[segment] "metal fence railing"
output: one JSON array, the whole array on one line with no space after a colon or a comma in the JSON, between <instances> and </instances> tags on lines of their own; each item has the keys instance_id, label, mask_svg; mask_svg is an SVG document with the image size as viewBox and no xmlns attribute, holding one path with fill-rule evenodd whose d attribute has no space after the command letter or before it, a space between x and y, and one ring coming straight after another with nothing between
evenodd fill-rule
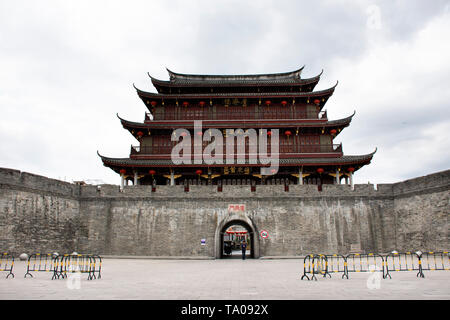
<instances>
[{"instance_id":1,"label":"metal fence railing","mask_svg":"<svg viewBox=\"0 0 450 320\"><path fill-rule=\"evenodd\" d=\"M64 255L34 253L29 256L27 263L27 270L24 277L28 276L33 277L32 272L48 272L52 273L52 280L57 279L62 279L67 278L68 274L75 273L86 274L88 275L87 279L90 280L97 279L101 279L102 259L99 255L75 254L62 254Z\"/></svg>"},{"instance_id":2,"label":"metal fence railing","mask_svg":"<svg viewBox=\"0 0 450 320\"><path fill-rule=\"evenodd\" d=\"M383 279L391 278L391 272L406 271L417 271L417 277L425 277L423 271L446 270L450 270L450 259L448 251L436 252L409 252L399 253L394 251L385 255L373 253L363 254L349 254L345 256L336 254L331 255L315 254L308 255L304 258L302 279L313 280L317 280L316 275L320 274L324 277L329 276L334 273L342 273L342 278L349 279L349 273L372 272L381 272Z\"/></svg>"},{"instance_id":3,"label":"metal fence railing","mask_svg":"<svg viewBox=\"0 0 450 320\"><path fill-rule=\"evenodd\" d=\"M10 277L11 275L13 279L14 277L13 269L14 267L14 256L6 252L2 253L0 253L0 271L4 271L9 273L7 274L6 278Z\"/></svg>"}]
</instances>

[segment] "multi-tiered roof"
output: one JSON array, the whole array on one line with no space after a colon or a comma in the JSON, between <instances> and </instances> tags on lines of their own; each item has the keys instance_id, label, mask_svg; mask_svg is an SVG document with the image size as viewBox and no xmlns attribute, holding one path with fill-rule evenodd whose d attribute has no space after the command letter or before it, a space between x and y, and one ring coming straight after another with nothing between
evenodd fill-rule
<instances>
[{"instance_id":1,"label":"multi-tiered roof","mask_svg":"<svg viewBox=\"0 0 450 320\"><path fill-rule=\"evenodd\" d=\"M149 110L146 114L144 122L134 122L119 118L122 124L139 142L139 146L131 146L130 158L112 158L100 156L104 165L125 177L144 184L149 183L165 184L170 183L248 184L300 182L311 183L339 183L340 179L351 174L370 162L375 152L366 155L344 156L341 144L335 144L334 139L351 121L354 114L339 120L328 120L324 106L333 93L337 84L326 90L314 91L322 73L312 78L301 79L302 68L286 73L244 75L199 75L175 73L169 70L170 81L160 80L149 76L157 92L148 92L136 88L137 93ZM171 158L171 151L176 142L170 140L176 129L186 129L194 136L194 120L202 120L203 131L212 128L221 130L232 129L279 130L280 140L279 169L275 175L261 176L258 168L266 165L260 163L252 164L247 159L246 163L233 165L219 164L207 165L204 161L200 164L174 164Z\"/></svg>"}]
</instances>

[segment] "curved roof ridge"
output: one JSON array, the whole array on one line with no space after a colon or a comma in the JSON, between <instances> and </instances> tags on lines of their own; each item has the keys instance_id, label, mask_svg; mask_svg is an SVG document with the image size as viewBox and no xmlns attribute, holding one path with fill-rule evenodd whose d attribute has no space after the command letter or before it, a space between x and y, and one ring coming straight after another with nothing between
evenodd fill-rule
<instances>
[{"instance_id":1,"label":"curved roof ridge","mask_svg":"<svg viewBox=\"0 0 450 320\"><path fill-rule=\"evenodd\" d=\"M377 151L377 146L374 151L370 153L359 155L346 155L343 157L354 158L369 158L373 157L373 156Z\"/></svg>"},{"instance_id":2,"label":"curved roof ridge","mask_svg":"<svg viewBox=\"0 0 450 320\"><path fill-rule=\"evenodd\" d=\"M196 86L204 84L209 85L214 85L245 84L252 85L260 83L275 84L297 84L304 85L320 80L321 76L323 73L323 69L318 75L308 78L298 78L268 79L236 79L231 81L226 79L177 79L176 81L170 80L162 80L151 76L148 71L147 74L151 80L153 85L161 85L165 86L176 85L194 85Z\"/></svg>"},{"instance_id":3,"label":"curved roof ridge","mask_svg":"<svg viewBox=\"0 0 450 320\"><path fill-rule=\"evenodd\" d=\"M221 97L241 95L258 97L269 96L282 96L287 95L291 96L292 95L303 96L308 97L306 96L311 96L311 97L323 94L332 93L339 82L337 81L335 85L329 88L321 90L308 92L284 92L252 93L214 93L212 94L208 93L204 93L196 94L198 93L191 94L193 93L185 94L187 93L181 94L164 94L156 93L145 91L139 89L133 84L134 88L140 93L145 94L149 96L160 97L169 97L173 98L184 97L188 98L193 97L207 97L212 96Z\"/></svg>"},{"instance_id":4,"label":"curved roof ridge","mask_svg":"<svg viewBox=\"0 0 450 320\"><path fill-rule=\"evenodd\" d=\"M306 92L303 94L308 95L317 94L326 93L332 91L330 92L334 92L334 90L336 87L338 83L338 80L335 85L329 88L316 91Z\"/></svg>"},{"instance_id":5,"label":"curved roof ridge","mask_svg":"<svg viewBox=\"0 0 450 320\"><path fill-rule=\"evenodd\" d=\"M120 117L118 113L116 113L116 115L121 122L123 123L138 124L143 124L138 122L127 120L125 119Z\"/></svg>"},{"instance_id":6,"label":"curved roof ridge","mask_svg":"<svg viewBox=\"0 0 450 320\"><path fill-rule=\"evenodd\" d=\"M148 127L148 124L145 123L132 121L121 118L117 115L117 116L120 120L123 126L126 125L134 127Z\"/></svg>"},{"instance_id":7,"label":"curved roof ridge","mask_svg":"<svg viewBox=\"0 0 450 320\"><path fill-rule=\"evenodd\" d=\"M371 161L372 158L376 150L373 152L368 154L358 155L343 155L342 157L330 158L290 158L280 157L280 165L301 164L311 165L326 164L326 163L333 164L341 164L345 165L358 164L367 164L363 162ZM173 163L170 158L158 159L144 159L122 158L118 158L108 157L100 155L97 150L97 153L101 158L103 162L107 161L109 165L119 166L120 165L135 165L139 166L156 165L172 165ZM204 161L201 165L207 165ZM248 163L248 159L246 159L246 164Z\"/></svg>"},{"instance_id":8,"label":"curved roof ridge","mask_svg":"<svg viewBox=\"0 0 450 320\"><path fill-rule=\"evenodd\" d=\"M120 117L118 113L116 113L116 116L122 121L126 121L126 120Z\"/></svg>"},{"instance_id":9,"label":"curved roof ridge","mask_svg":"<svg viewBox=\"0 0 450 320\"><path fill-rule=\"evenodd\" d=\"M143 91L137 88L133 82L133 87L137 90L135 91L139 91L143 92Z\"/></svg>"},{"instance_id":10,"label":"curved roof ridge","mask_svg":"<svg viewBox=\"0 0 450 320\"><path fill-rule=\"evenodd\" d=\"M97 151L97 155L103 160L118 161L122 160L126 161L131 159L129 157L125 158L122 158L108 157L100 154L98 150Z\"/></svg>"},{"instance_id":11,"label":"curved roof ridge","mask_svg":"<svg viewBox=\"0 0 450 320\"><path fill-rule=\"evenodd\" d=\"M293 71L278 73L252 74L223 75L193 74L187 74L174 72L167 68L165 69L169 72L170 81L179 79L182 80L196 80L200 79L205 80L229 80L258 79L269 79L292 78L300 78L300 75L305 66L302 67Z\"/></svg>"},{"instance_id":12,"label":"curved roof ridge","mask_svg":"<svg viewBox=\"0 0 450 320\"><path fill-rule=\"evenodd\" d=\"M328 121L326 124L329 125L339 124L343 123L350 122L355 114L356 114L356 110L355 110L352 115L351 115L347 117L335 120Z\"/></svg>"},{"instance_id":13,"label":"curved roof ridge","mask_svg":"<svg viewBox=\"0 0 450 320\"><path fill-rule=\"evenodd\" d=\"M140 93L152 95L159 95L159 93L151 92L142 90L136 87L134 83L133 84L134 89L138 92L138 94Z\"/></svg>"}]
</instances>

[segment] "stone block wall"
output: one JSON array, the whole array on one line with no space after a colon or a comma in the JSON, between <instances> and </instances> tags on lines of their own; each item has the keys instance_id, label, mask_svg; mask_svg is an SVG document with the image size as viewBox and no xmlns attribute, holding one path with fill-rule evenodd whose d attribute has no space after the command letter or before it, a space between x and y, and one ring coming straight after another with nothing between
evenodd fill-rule
<instances>
[{"instance_id":1,"label":"stone block wall","mask_svg":"<svg viewBox=\"0 0 450 320\"><path fill-rule=\"evenodd\" d=\"M450 177L450 170L439 173L417 178L398 183L393 184L395 216L397 225L396 232L397 247L406 251L407 246L429 251L448 251L449 247L449 243L448 239L449 233L450 197L449 185Z\"/></svg>"},{"instance_id":2,"label":"stone block wall","mask_svg":"<svg viewBox=\"0 0 450 320\"><path fill-rule=\"evenodd\" d=\"M77 248L82 237L87 235L87 230L80 219L79 210L79 186L73 184L15 170L0 168L0 250L18 254L22 252L65 252Z\"/></svg>"},{"instance_id":3,"label":"stone block wall","mask_svg":"<svg viewBox=\"0 0 450 320\"><path fill-rule=\"evenodd\" d=\"M186 193L183 186L157 186L156 191L152 192L151 186L127 186L121 193L117 185L81 186L9 169L0 168L0 250L16 253L27 252L60 252L69 253L73 251L106 255L198 257L220 257L220 235L225 225L234 220L250 226L253 237L255 257L270 256L294 256L312 253L349 253L351 245L359 245L364 252L388 252L394 250L448 250L448 222L450 186L450 170L393 184L378 185L376 189L371 184L355 185L354 191L347 185L324 185L321 193L314 185L290 185L287 193L282 186L257 186L256 192L251 192L250 186L223 186L222 192L218 192L217 186L191 186ZM245 212L228 212L229 204L245 204ZM263 239L258 235L262 229L269 233L269 239ZM201 245L201 239L206 239L205 244Z\"/></svg>"}]
</instances>

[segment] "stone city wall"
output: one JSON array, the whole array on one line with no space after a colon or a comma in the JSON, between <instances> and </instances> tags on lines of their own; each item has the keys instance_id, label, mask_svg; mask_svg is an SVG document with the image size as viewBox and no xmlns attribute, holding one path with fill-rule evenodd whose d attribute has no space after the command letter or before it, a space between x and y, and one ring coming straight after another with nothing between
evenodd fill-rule
<instances>
[{"instance_id":1,"label":"stone city wall","mask_svg":"<svg viewBox=\"0 0 450 320\"><path fill-rule=\"evenodd\" d=\"M65 252L78 246L78 241L83 235L87 235L87 230L80 219L79 200L79 186L64 182L20 171L0 168L0 250L18 254L22 252Z\"/></svg>"},{"instance_id":2,"label":"stone city wall","mask_svg":"<svg viewBox=\"0 0 450 320\"><path fill-rule=\"evenodd\" d=\"M387 252L393 250L448 250L448 216L450 205L450 170L445 171L393 184L378 185L376 189L370 184L356 185L353 191L349 185L325 185L320 193L315 185L290 185L287 193L281 185L256 186L256 192L251 192L250 186L223 186L223 192L217 192L217 186L191 186L186 193L183 186L157 186L154 193L150 186L126 186L122 193L116 185L81 186L14 170L0 168L0 250L16 253L27 252L72 252L97 253L102 255L200 257L220 257L220 234L227 222L238 221L248 224L253 232L255 257L274 256L293 256L313 253L348 253L353 245L359 246L363 252ZM245 212L228 212L229 204L245 204ZM270 236L263 240L259 235L260 230L266 230ZM201 239L205 239L205 245L201 245Z\"/></svg>"}]
</instances>

